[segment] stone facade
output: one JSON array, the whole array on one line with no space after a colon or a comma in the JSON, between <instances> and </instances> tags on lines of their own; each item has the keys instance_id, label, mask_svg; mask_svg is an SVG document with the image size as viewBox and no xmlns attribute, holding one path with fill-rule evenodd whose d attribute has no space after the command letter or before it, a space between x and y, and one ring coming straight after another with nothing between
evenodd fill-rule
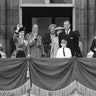
<instances>
[{"instance_id":1,"label":"stone facade","mask_svg":"<svg viewBox=\"0 0 96 96\"><path fill-rule=\"evenodd\" d=\"M92 40L94 38L95 32L95 0L76 0L75 4L76 10L76 29L80 31L81 36L80 39L82 41L83 45L83 51L85 57L88 51L89 51Z\"/></svg>"},{"instance_id":2,"label":"stone facade","mask_svg":"<svg viewBox=\"0 0 96 96\"><path fill-rule=\"evenodd\" d=\"M10 39L13 34L13 30L15 25L18 23L19 23L19 0L0 0L1 4L0 2L0 40L4 47L4 51L6 52L8 58L10 55Z\"/></svg>"},{"instance_id":3,"label":"stone facade","mask_svg":"<svg viewBox=\"0 0 96 96\"><path fill-rule=\"evenodd\" d=\"M80 40L82 41L83 45L83 51L85 57L86 55L89 50L90 45L95 34L95 30L96 22L95 24L96 18L95 10L96 12L95 3L96 1L94 0L75 0L75 6L76 12L75 10L76 18L76 29L79 30L81 35ZM3 45L4 46L4 50L9 58L10 55L10 39L13 34L13 30L15 25L18 23L19 23L19 0L0 0L1 4L0 2L0 41Z\"/></svg>"}]
</instances>

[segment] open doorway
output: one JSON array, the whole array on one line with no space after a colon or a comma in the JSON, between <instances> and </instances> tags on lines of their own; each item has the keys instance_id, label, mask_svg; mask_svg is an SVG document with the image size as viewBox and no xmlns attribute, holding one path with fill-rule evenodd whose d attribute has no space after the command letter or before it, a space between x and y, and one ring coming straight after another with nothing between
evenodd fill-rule
<instances>
[{"instance_id":1,"label":"open doorway","mask_svg":"<svg viewBox=\"0 0 96 96\"><path fill-rule=\"evenodd\" d=\"M72 13L72 8L70 7L23 7L22 10L22 23L26 28L26 32L31 32L32 24L37 23L39 26L39 34L42 35L48 32L48 26L53 23L54 23L58 26L63 26L63 22L65 19L69 19L71 23L72 27L71 25L71 30L73 25L72 21L73 22L72 18L73 20Z\"/></svg>"}]
</instances>

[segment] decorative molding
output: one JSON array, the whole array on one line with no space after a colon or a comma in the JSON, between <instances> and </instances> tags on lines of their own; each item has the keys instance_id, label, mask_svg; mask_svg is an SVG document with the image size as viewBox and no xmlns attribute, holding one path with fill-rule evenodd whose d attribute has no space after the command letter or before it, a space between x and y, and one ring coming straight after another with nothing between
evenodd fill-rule
<instances>
[{"instance_id":1,"label":"decorative molding","mask_svg":"<svg viewBox=\"0 0 96 96\"><path fill-rule=\"evenodd\" d=\"M74 5L72 4L21 4L20 8L21 7L74 7Z\"/></svg>"}]
</instances>

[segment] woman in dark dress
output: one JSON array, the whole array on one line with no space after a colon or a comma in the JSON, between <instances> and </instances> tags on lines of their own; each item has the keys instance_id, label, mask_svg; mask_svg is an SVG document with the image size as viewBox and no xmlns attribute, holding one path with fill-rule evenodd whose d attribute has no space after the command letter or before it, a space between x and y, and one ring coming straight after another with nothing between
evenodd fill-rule
<instances>
[{"instance_id":1,"label":"woman in dark dress","mask_svg":"<svg viewBox=\"0 0 96 96\"><path fill-rule=\"evenodd\" d=\"M18 31L18 32L13 38L16 48L16 49L12 54L11 58L19 58L26 57L26 50L25 52L26 48L26 45L24 37L25 31L23 27L21 27Z\"/></svg>"}]
</instances>

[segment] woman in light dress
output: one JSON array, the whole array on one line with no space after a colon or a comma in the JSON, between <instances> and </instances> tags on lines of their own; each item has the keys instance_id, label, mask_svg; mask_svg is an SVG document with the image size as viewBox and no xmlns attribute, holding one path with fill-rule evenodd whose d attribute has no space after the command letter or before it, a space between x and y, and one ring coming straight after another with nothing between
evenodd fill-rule
<instances>
[{"instance_id":1,"label":"woman in light dress","mask_svg":"<svg viewBox=\"0 0 96 96\"><path fill-rule=\"evenodd\" d=\"M55 37L52 39L51 48L51 56L49 57L53 58L56 58L56 55L59 47L59 43L58 38L60 32L61 34L63 27L58 27L54 29L56 34L55 33Z\"/></svg>"},{"instance_id":2,"label":"woman in light dress","mask_svg":"<svg viewBox=\"0 0 96 96\"><path fill-rule=\"evenodd\" d=\"M50 24L48 28L49 32L50 33L45 33L43 37L43 41L44 49L46 53L46 57L49 58L51 57L51 47L52 41L55 36L55 30L54 29L56 28L56 24Z\"/></svg>"}]
</instances>

